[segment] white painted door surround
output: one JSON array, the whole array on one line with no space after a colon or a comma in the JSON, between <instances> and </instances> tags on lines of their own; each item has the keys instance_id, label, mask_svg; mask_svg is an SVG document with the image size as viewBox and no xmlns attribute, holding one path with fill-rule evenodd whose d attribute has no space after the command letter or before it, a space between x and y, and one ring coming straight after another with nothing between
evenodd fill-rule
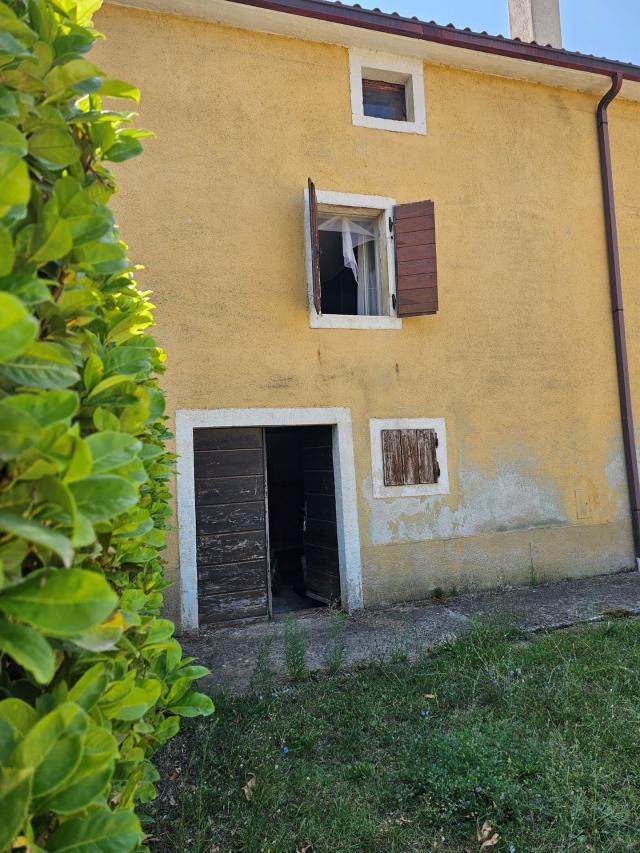
<instances>
[{"instance_id":1,"label":"white painted door surround","mask_svg":"<svg viewBox=\"0 0 640 853\"><path fill-rule=\"evenodd\" d=\"M247 409L180 409L176 411L177 485L181 618L182 633L198 634L198 585L196 555L196 532L193 430L199 428L228 427L256 427L333 425L333 455L342 606L349 612L363 607L360 548L351 413L348 408L251 408Z\"/></svg>"}]
</instances>

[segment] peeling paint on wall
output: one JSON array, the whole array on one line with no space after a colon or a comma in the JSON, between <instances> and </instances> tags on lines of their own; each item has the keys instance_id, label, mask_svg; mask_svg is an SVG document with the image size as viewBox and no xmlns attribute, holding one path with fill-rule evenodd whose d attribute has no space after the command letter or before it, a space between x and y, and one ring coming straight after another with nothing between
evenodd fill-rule
<instances>
[{"instance_id":1,"label":"peeling paint on wall","mask_svg":"<svg viewBox=\"0 0 640 853\"><path fill-rule=\"evenodd\" d=\"M453 506L448 498L421 498L373 499L371 477L365 479L362 486L371 514L369 533L372 544L380 545L400 542L451 538L540 527L552 527L569 523L557 485L551 480L537 481L529 475L504 465L489 476L477 470L463 468L458 472L459 498L457 505Z\"/></svg>"}]
</instances>

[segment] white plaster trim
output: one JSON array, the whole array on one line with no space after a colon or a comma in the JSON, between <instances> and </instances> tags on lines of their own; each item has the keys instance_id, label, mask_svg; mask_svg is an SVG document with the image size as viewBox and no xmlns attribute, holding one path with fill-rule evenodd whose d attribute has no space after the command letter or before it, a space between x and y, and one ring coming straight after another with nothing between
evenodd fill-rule
<instances>
[{"instance_id":1,"label":"white plaster trim","mask_svg":"<svg viewBox=\"0 0 640 853\"><path fill-rule=\"evenodd\" d=\"M311 328L336 329L390 330L402 329L402 320L396 317L386 316L324 315L317 315L314 308L313 314L310 318L309 324Z\"/></svg>"},{"instance_id":2,"label":"white plaster trim","mask_svg":"<svg viewBox=\"0 0 640 853\"><path fill-rule=\"evenodd\" d=\"M387 197L320 190L316 190L317 205L328 205L344 207L364 208L381 211L379 222L379 266L381 274L381 288L384 288L389 314L385 315L371 316L320 314L316 312L313 295L312 251L310 233L310 217L308 188L304 188L304 197L305 254L309 315L309 326L313 328L338 329L393 330L402 329L402 320L397 317L392 305L392 298L396 291L395 263L393 238L389 225L396 203L394 199Z\"/></svg>"},{"instance_id":3,"label":"white plaster trim","mask_svg":"<svg viewBox=\"0 0 640 853\"><path fill-rule=\"evenodd\" d=\"M177 484L177 505L179 544L181 615L181 628L184 633L198 634L198 590L196 552L195 487L193 457L193 429L198 428L217 427L333 425L333 451L341 593L343 605L348 612L363 608L360 546L351 414L348 408L251 408L247 409L200 409L176 411Z\"/></svg>"},{"instance_id":4,"label":"white plaster trim","mask_svg":"<svg viewBox=\"0 0 640 853\"><path fill-rule=\"evenodd\" d=\"M426 135L426 118L423 63L414 59L373 51L358 50L351 48L349 52L349 68L351 99L352 119L354 125L383 130ZM405 83L407 113L408 121L399 121L368 116L364 115L362 83L363 78L367 78Z\"/></svg>"},{"instance_id":5,"label":"white plaster trim","mask_svg":"<svg viewBox=\"0 0 640 853\"><path fill-rule=\"evenodd\" d=\"M370 419L370 432L372 464L373 498L394 498L445 495L449 494L448 459L445 420L442 418L405 418L401 419ZM438 437L438 447L436 453L437 460L440 468L440 475L438 483L401 486L385 486L384 481L382 443L382 431L393 429L434 429Z\"/></svg>"}]
</instances>

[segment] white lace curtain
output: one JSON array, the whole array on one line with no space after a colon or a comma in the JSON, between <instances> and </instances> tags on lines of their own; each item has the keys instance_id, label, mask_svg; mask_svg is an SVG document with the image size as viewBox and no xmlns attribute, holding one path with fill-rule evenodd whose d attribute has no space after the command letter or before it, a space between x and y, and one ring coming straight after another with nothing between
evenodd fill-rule
<instances>
[{"instance_id":1,"label":"white lace curtain","mask_svg":"<svg viewBox=\"0 0 640 853\"><path fill-rule=\"evenodd\" d=\"M375 222L364 219L353 219L342 215L319 217L319 230L341 233L343 257L345 266L351 269L357 284L357 295L358 315L375 315L379 313L379 292L376 267L375 244L377 226ZM355 251L358 247L357 258Z\"/></svg>"}]
</instances>

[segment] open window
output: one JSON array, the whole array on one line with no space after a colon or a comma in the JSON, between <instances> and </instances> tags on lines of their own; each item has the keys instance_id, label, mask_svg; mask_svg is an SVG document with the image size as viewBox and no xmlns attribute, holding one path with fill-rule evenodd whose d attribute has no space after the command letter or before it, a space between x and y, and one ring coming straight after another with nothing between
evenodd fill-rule
<instances>
[{"instance_id":1,"label":"open window","mask_svg":"<svg viewBox=\"0 0 640 853\"><path fill-rule=\"evenodd\" d=\"M436 313L438 309L434 204L430 201L398 205L390 198L318 191L310 178L305 195L307 227L307 263L311 326L318 328L349 328L388 329L401 328L401 317Z\"/></svg>"}]
</instances>

